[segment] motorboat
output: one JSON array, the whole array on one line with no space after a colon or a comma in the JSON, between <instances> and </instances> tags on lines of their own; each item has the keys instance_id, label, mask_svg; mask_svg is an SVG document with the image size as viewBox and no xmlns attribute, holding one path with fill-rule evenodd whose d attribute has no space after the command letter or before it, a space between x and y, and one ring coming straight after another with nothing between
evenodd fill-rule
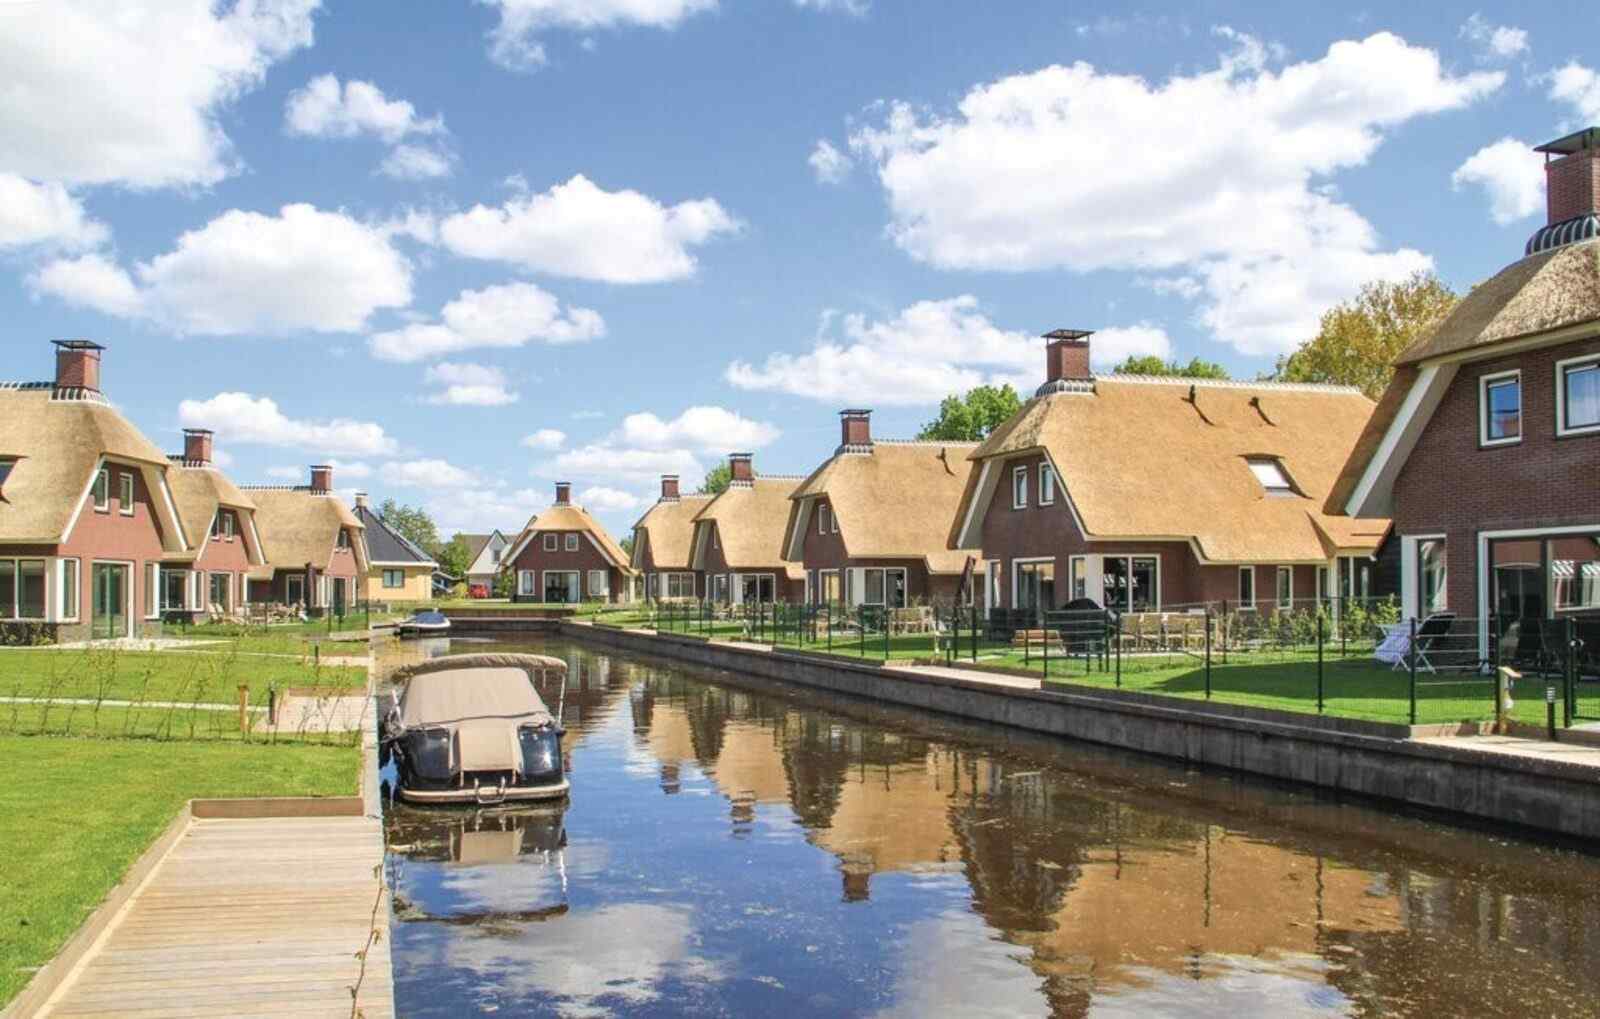
<instances>
[{"instance_id":1,"label":"motorboat","mask_svg":"<svg viewBox=\"0 0 1600 1019\"><path fill-rule=\"evenodd\" d=\"M444 657L401 667L390 678L396 687L380 725L381 757L395 761L398 775L397 795L407 802L425 804L491 804L562 799L569 793L561 749L566 663L555 657L525 654L476 654ZM557 681L563 694L553 715L538 693L537 683L548 677Z\"/></svg>"},{"instance_id":2,"label":"motorboat","mask_svg":"<svg viewBox=\"0 0 1600 1019\"><path fill-rule=\"evenodd\" d=\"M451 625L449 618L441 612L433 610L419 612L395 625L399 637L436 637L448 635Z\"/></svg>"}]
</instances>

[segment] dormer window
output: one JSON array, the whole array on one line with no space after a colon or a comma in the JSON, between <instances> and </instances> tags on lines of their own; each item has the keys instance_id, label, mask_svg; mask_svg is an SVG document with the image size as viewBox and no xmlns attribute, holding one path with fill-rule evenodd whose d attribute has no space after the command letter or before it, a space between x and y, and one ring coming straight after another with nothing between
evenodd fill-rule
<instances>
[{"instance_id":1,"label":"dormer window","mask_svg":"<svg viewBox=\"0 0 1600 1019\"><path fill-rule=\"evenodd\" d=\"M5 459L0 459L0 492L3 492L4 486L15 465L15 460Z\"/></svg>"},{"instance_id":2,"label":"dormer window","mask_svg":"<svg viewBox=\"0 0 1600 1019\"><path fill-rule=\"evenodd\" d=\"M351 548L351 540L348 530L341 528L338 533L337 542L337 548L341 550L347 550Z\"/></svg>"},{"instance_id":3,"label":"dormer window","mask_svg":"<svg viewBox=\"0 0 1600 1019\"><path fill-rule=\"evenodd\" d=\"M1294 494L1294 488L1278 459L1264 458L1247 458L1247 463L1252 473L1265 491L1269 494L1278 495Z\"/></svg>"},{"instance_id":4,"label":"dormer window","mask_svg":"<svg viewBox=\"0 0 1600 1019\"><path fill-rule=\"evenodd\" d=\"M93 506L96 512L109 512L110 504L109 479L109 471L103 467L96 474L92 489Z\"/></svg>"},{"instance_id":5,"label":"dormer window","mask_svg":"<svg viewBox=\"0 0 1600 1019\"><path fill-rule=\"evenodd\" d=\"M830 527L829 523L830 509L826 503L818 505L818 534L825 535L829 533Z\"/></svg>"}]
</instances>

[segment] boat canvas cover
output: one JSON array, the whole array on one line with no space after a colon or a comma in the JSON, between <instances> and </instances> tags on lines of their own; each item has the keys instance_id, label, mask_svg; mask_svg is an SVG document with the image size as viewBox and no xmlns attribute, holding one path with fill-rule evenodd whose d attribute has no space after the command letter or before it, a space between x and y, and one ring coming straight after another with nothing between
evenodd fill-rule
<instances>
[{"instance_id":1,"label":"boat canvas cover","mask_svg":"<svg viewBox=\"0 0 1600 1019\"><path fill-rule=\"evenodd\" d=\"M554 720L522 668L476 668L414 675L407 684L400 709L403 729L444 728L452 731L452 767L459 772L494 771L520 771L522 760L517 730L523 725L553 724Z\"/></svg>"}]
</instances>

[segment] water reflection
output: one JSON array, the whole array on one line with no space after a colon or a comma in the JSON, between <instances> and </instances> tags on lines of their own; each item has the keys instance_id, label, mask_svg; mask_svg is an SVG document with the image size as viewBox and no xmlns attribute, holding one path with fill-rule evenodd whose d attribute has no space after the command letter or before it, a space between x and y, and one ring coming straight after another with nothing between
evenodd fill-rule
<instances>
[{"instance_id":1,"label":"water reflection","mask_svg":"<svg viewBox=\"0 0 1600 1019\"><path fill-rule=\"evenodd\" d=\"M543 643L571 663L564 692L575 797L556 822L391 812L389 827L397 903L394 948L402 1013L444 1015L474 1009L557 1014L721 1012L878 1015L1593 1014L1600 957L1600 867L1593 858L1104 751L947 721L734 677Z\"/></svg>"}]
</instances>

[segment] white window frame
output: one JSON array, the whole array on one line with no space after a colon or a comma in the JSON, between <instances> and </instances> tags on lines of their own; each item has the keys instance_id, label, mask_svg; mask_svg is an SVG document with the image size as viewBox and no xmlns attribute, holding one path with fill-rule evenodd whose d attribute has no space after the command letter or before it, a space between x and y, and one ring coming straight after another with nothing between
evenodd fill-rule
<instances>
[{"instance_id":1,"label":"white window frame","mask_svg":"<svg viewBox=\"0 0 1600 1019\"><path fill-rule=\"evenodd\" d=\"M403 569L389 568L382 569L382 587L386 590L403 590L405 586L405 577ZM391 575L398 579L398 583L390 584Z\"/></svg>"},{"instance_id":2,"label":"white window frame","mask_svg":"<svg viewBox=\"0 0 1600 1019\"><path fill-rule=\"evenodd\" d=\"M1267 494L1272 495L1294 494L1296 490L1294 483L1281 461L1273 457L1246 457L1246 463L1256 481ZM1280 484L1275 483L1269 484L1259 468L1266 468L1275 475Z\"/></svg>"},{"instance_id":3,"label":"white window frame","mask_svg":"<svg viewBox=\"0 0 1600 1019\"><path fill-rule=\"evenodd\" d=\"M1519 368L1504 371L1481 375L1478 380L1478 397L1479 443L1480 447L1497 447L1517 444L1521 442L1525 430L1525 407L1522 399L1521 372ZM1489 438L1489 389L1493 386L1513 378L1516 382L1518 395L1518 435L1493 439Z\"/></svg>"},{"instance_id":4,"label":"white window frame","mask_svg":"<svg viewBox=\"0 0 1600 1019\"><path fill-rule=\"evenodd\" d=\"M10 616L0 616L0 620L11 622L45 622L49 618L51 606L50 575L51 571L49 559L37 556L7 556L0 561L11 564L13 585L12 599L9 608ZM22 579L21 566L22 562L39 562L41 566L41 582L44 586L44 592L40 615L23 617L20 613Z\"/></svg>"},{"instance_id":5,"label":"white window frame","mask_svg":"<svg viewBox=\"0 0 1600 1019\"><path fill-rule=\"evenodd\" d=\"M206 575L205 608L208 613L213 603L212 595L213 591L212 586L215 579L219 577L223 578L224 598L220 603L222 610L226 613L232 612L234 607L233 590L233 575L227 572L219 571L208 571Z\"/></svg>"},{"instance_id":6,"label":"white window frame","mask_svg":"<svg viewBox=\"0 0 1600 1019\"><path fill-rule=\"evenodd\" d=\"M601 569L592 569L587 571L584 581L586 585L581 594L589 598L610 598L610 589L608 571ZM595 583L598 576L599 584Z\"/></svg>"},{"instance_id":7,"label":"white window frame","mask_svg":"<svg viewBox=\"0 0 1600 1019\"><path fill-rule=\"evenodd\" d=\"M135 515L136 485L133 473L129 471L119 471L119 487L118 498L120 515L131 516Z\"/></svg>"},{"instance_id":8,"label":"white window frame","mask_svg":"<svg viewBox=\"0 0 1600 1019\"><path fill-rule=\"evenodd\" d=\"M98 513L110 513L109 467L100 467L96 473L95 479L91 486L91 496L94 511Z\"/></svg>"},{"instance_id":9,"label":"white window frame","mask_svg":"<svg viewBox=\"0 0 1600 1019\"><path fill-rule=\"evenodd\" d=\"M909 607L910 599L908 571L902 567L868 567L863 569L863 595L861 604L867 605L886 606L889 575L899 573L901 580L901 587L906 593L906 607ZM868 600L867 593L870 589L870 583L868 579L872 574L881 574L880 589L882 595L878 601Z\"/></svg>"},{"instance_id":10,"label":"white window frame","mask_svg":"<svg viewBox=\"0 0 1600 1019\"><path fill-rule=\"evenodd\" d=\"M1029 468L1025 465L1013 467L1012 476L1012 510L1026 509L1028 505L1028 484Z\"/></svg>"},{"instance_id":11,"label":"white window frame","mask_svg":"<svg viewBox=\"0 0 1600 1019\"><path fill-rule=\"evenodd\" d=\"M559 550L560 542L559 535L553 532L547 532L542 535L542 541L543 551L548 552L555 552Z\"/></svg>"},{"instance_id":12,"label":"white window frame","mask_svg":"<svg viewBox=\"0 0 1600 1019\"><path fill-rule=\"evenodd\" d=\"M1055 474L1053 466L1046 460L1038 465L1038 505L1043 506L1053 505L1055 501Z\"/></svg>"},{"instance_id":13,"label":"white window frame","mask_svg":"<svg viewBox=\"0 0 1600 1019\"><path fill-rule=\"evenodd\" d=\"M1028 564L1047 563L1054 564L1056 560L1055 556L1016 557L1010 560L1010 602L1009 607L1015 612L1018 608L1018 582L1024 571L1018 567ZM1055 605L1049 608L1054 609Z\"/></svg>"},{"instance_id":14,"label":"white window frame","mask_svg":"<svg viewBox=\"0 0 1600 1019\"><path fill-rule=\"evenodd\" d=\"M713 584L716 594L713 600L720 603L727 603L730 599L730 586L728 574L718 574L713 577Z\"/></svg>"},{"instance_id":15,"label":"white window frame","mask_svg":"<svg viewBox=\"0 0 1600 1019\"><path fill-rule=\"evenodd\" d=\"M517 570L517 595L522 596L535 596L540 594L537 588L537 578L536 571L529 569Z\"/></svg>"},{"instance_id":16,"label":"white window frame","mask_svg":"<svg viewBox=\"0 0 1600 1019\"><path fill-rule=\"evenodd\" d=\"M1239 611L1255 611L1256 607L1258 594L1256 585L1255 566L1242 566L1238 568L1239 575L1236 590ZM1245 576L1249 576L1249 599L1245 597Z\"/></svg>"},{"instance_id":17,"label":"white window frame","mask_svg":"<svg viewBox=\"0 0 1600 1019\"><path fill-rule=\"evenodd\" d=\"M569 553L579 551L580 546L579 535L575 532L566 532L564 539L564 551Z\"/></svg>"},{"instance_id":18,"label":"white window frame","mask_svg":"<svg viewBox=\"0 0 1600 1019\"><path fill-rule=\"evenodd\" d=\"M1276 568L1275 583L1275 594L1276 602L1278 610L1292 610L1294 598L1294 567L1281 565ZM1287 588L1287 598L1285 598L1285 589L1283 581L1286 575L1288 579Z\"/></svg>"},{"instance_id":19,"label":"white window frame","mask_svg":"<svg viewBox=\"0 0 1600 1019\"><path fill-rule=\"evenodd\" d=\"M1570 427L1566 426L1566 378L1569 371L1575 369L1593 368L1600 373L1600 354L1589 354L1557 361L1555 365L1556 411L1556 433L1558 437L1574 436L1600 433L1600 423Z\"/></svg>"},{"instance_id":20,"label":"white window frame","mask_svg":"<svg viewBox=\"0 0 1600 1019\"><path fill-rule=\"evenodd\" d=\"M299 605L310 607L307 596L304 576L290 575L285 578L285 595L286 603L290 605ZM298 600L294 597L293 587L298 584L300 591L300 596Z\"/></svg>"},{"instance_id":21,"label":"white window frame","mask_svg":"<svg viewBox=\"0 0 1600 1019\"><path fill-rule=\"evenodd\" d=\"M68 557L57 560L57 571L55 597L60 622L78 622L81 617L82 586L81 559L74 557ZM70 572L74 577L74 597L69 607L65 597L66 587L65 578Z\"/></svg>"},{"instance_id":22,"label":"white window frame","mask_svg":"<svg viewBox=\"0 0 1600 1019\"><path fill-rule=\"evenodd\" d=\"M548 594L549 578L553 575L575 578L572 587L576 589L578 596L577 600L552 604L573 604L580 603L583 599L583 572L579 570L563 569L559 570L543 570L540 578L541 584L538 592L541 602L545 602Z\"/></svg>"},{"instance_id":23,"label":"white window frame","mask_svg":"<svg viewBox=\"0 0 1600 1019\"><path fill-rule=\"evenodd\" d=\"M1067 578L1069 601L1076 598L1074 571L1079 562L1083 563L1085 591L1094 590L1099 596L1084 594L1106 608L1119 612L1161 612L1163 603L1163 556L1155 553L1127 553L1104 555L1077 555L1069 557ZM1150 560L1154 564L1152 597L1150 608L1135 610L1131 605L1133 565L1134 560ZM1105 592L1106 562L1118 559L1126 563L1126 576L1130 579L1125 602L1119 605L1106 605ZM1091 565L1098 567L1090 570Z\"/></svg>"},{"instance_id":24,"label":"white window frame","mask_svg":"<svg viewBox=\"0 0 1600 1019\"><path fill-rule=\"evenodd\" d=\"M1000 604L1004 574L1004 564L1000 561L995 561L988 564L986 575L988 583L986 606L991 609L998 608Z\"/></svg>"},{"instance_id":25,"label":"white window frame","mask_svg":"<svg viewBox=\"0 0 1600 1019\"><path fill-rule=\"evenodd\" d=\"M160 618L163 608L162 571L159 563L152 561L146 561L143 580L146 586L145 598L143 603L146 609L144 617L147 621Z\"/></svg>"},{"instance_id":26,"label":"white window frame","mask_svg":"<svg viewBox=\"0 0 1600 1019\"><path fill-rule=\"evenodd\" d=\"M1409 552L1413 589L1410 600L1413 610L1410 614L1421 620L1434 611L1424 604L1424 591L1422 563L1423 544L1436 543L1441 544L1444 563L1444 576L1441 591L1443 602L1437 611L1449 611L1449 592L1448 588L1450 567L1449 560L1450 542L1447 534L1434 534L1410 536L1410 542L1402 541L1403 552ZM1402 603L1406 602L1404 589L1406 577L1403 573L1402 580Z\"/></svg>"},{"instance_id":27,"label":"white window frame","mask_svg":"<svg viewBox=\"0 0 1600 1019\"><path fill-rule=\"evenodd\" d=\"M826 503L819 503L818 508L818 535L825 535L829 533L830 519L831 515L830 506Z\"/></svg>"}]
</instances>

